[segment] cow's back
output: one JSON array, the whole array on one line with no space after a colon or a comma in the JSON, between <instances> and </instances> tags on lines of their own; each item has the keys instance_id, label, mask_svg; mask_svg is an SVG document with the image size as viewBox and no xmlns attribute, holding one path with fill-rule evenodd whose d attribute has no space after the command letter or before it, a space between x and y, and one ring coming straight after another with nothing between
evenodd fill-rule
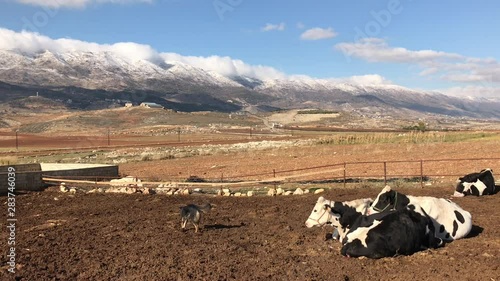
<instances>
[{"instance_id":1,"label":"cow's back","mask_svg":"<svg viewBox=\"0 0 500 281\"><path fill-rule=\"evenodd\" d=\"M342 255L353 257L365 256L371 258L376 258L389 257L400 254L405 255L409 255L426 248L435 248L441 245L441 243L434 242L434 233L428 233L428 225L431 223L428 216L421 214L409 209L405 208L398 210L394 210L382 213L378 213L368 216L360 216L349 231L343 241L343 246L341 250Z\"/></svg>"},{"instance_id":2,"label":"cow's back","mask_svg":"<svg viewBox=\"0 0 500 281\"><path fill-rule=\"evenodd\" d=\"M410 201L410 204L414 204L421 207L433 221L435 229L436 236L447 241L458 239L466 237L470 232L472 228L472 218L471 214L463 209L456 203L444 198L407 196Z\"/></svg>"}]
</instances>

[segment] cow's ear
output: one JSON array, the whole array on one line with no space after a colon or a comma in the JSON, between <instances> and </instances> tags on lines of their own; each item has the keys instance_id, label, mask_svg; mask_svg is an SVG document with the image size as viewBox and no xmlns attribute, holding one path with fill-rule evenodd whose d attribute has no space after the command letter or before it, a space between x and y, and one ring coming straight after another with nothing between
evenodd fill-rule
<instances>
[{"instance_id":1,"label":"cow's ear","mask_svg":"<svg viewBox=\"0 0 500 281\"><path fill-rule=\"evenodd\" d=\"M332 208L331 207L329 204L325 204L324 206L324 210L328 210Z\"/></svg>"},{"instance_id":2,"label":"cow's ear","mask_svg":"<svg viewBox=\"0 0 500 281\"><path fill-rule=\"evenodd\" d=\"M391 187L388 185L386 185L382 191L383 192L387 192L391 191Z\"/></svg>"}]
</instances>

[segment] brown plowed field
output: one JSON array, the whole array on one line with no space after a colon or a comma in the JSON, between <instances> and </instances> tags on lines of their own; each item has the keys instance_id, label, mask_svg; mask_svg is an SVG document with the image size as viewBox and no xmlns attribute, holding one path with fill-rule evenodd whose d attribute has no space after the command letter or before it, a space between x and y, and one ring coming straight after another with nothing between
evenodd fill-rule
<instances>
[{"instance_id":1,"label":"brown plowed field","mask_svg":"<svg viewBox=\"0 0 500 281\"><path fill-rule=\"evenodd\" d=\"M0 280L295 280L500 280L500 219L498 210L500 195L458 198L453 200L472 213L474 227L470 237L452 242L440 249L423 251L410 256L401 256L376 260L347 258L340 255L339 242L325 239L325 230L318 228L307 229L304 223L319 195L268 197L215 197L204 195L186 196L85 194L68 195L53 190L17 196L16 261L19 266L15 275L2 270ZM218 206L204 217L202 231L196 234L191 226L186 232L180 229L179 207L183 204L212 202ZM379 190L374 188L352 188L348 189L332 189L322 194L327 198L342 201L365 197L375 197ZM434 187L423 188L402 188L398 191L409 194L448 197L451 192L449 187ZM5 230L6 212L2 212L2 241L8 241ZM3 266L8 260L3 253L0 261Z\"/></svg>"},{"instance_id":2,"label":"brown plowed field","mask_svg":"<svg viewBox=\"0 0 500 281\"><path fill-rule=\"evenodd\" d=\"M299 196L214 197L206 195L177 196L153 195L82 194L71 195L50 190L16 196L16 260L18 267L15 274L7 273L7 203L0 215L2 249L0 280L261 280L500 280L500 195L458 198L452 199L472 214L474 227L470 237L450 243L441 249L423 251L410 256L402 256L377 260L345 258L341 256L339 243L331 240L325 241L326 231L319 228L307 229L304 223L319 195L310 194ZM458 159L480 157L500 157L497 140L457 143L340 145L329 145L305 147L278 147L273 149L120 164L120 172L143 178L169 178L172 174L184 178L193 175L207 178L255 173L263 173L353 161L440 159ZM499 161L426 162L424 169L426 174L458 174L490 167L496 172L500 171ZM194 233L192 228L183 232L180 228L179 206L190 203L202 204L206 202L217 204L217 208L204 216L202 233ZM343 201L366 197L375 197L382 185L367 181L344 189L341 184L328 184L332 188L321 195L329 199ZM449 197L453 192L450 178L433 177L432 185L421 188L417 182L411 188L395 186L398 191L408 194ZM368 176L374 171L381 171L380 167L358 167L348 173ZM403 164L394 163L387 171L396 174Z\"/></svg>"}]
</instances>

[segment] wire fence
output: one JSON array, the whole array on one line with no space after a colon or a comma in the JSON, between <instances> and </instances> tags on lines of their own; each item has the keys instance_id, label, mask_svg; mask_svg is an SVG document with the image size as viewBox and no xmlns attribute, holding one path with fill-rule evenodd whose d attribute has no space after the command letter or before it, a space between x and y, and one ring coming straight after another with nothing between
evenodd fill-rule
<instances>
[{"instance_id":1,"label":"wire fence","mask_svg":"<svg viewBox=\"0 0 500 281\"><path fill-rule=\"evenodd\" d=\"M142 179L143 184L175 184L179 185L204 187L240 185L244 184L249 186L260 184L305 183L340 183L345 187L347 183L365 181L377 181L386 184L390 181L400 180L418 182L423 187L426 182L438 179L443 180L455 180L459 177L488 168L494 171L500 167L500 158L466 158L462 159L432 159L350 162L337 163L329 165L314 166L295 169L279 170L273 169L268 172L243 174L224 177L224 172L217 178L202 178L195 176L184 178L177 176L171 176L166 179L160 180ZM86 184L90 180L96 183L104 181L109 182L112 178L104 177L75 176L61 178L61 180L69 179L76 181L85 179ZM58 177L51 177L52 181Z\"/></svg>"}]
</instances>

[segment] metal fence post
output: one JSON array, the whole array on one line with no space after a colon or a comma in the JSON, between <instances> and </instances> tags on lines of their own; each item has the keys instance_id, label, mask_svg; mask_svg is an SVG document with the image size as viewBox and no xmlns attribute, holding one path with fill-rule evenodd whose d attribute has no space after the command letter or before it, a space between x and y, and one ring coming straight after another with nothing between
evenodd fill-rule
<instances>
[{"instance_id":1,"label":"metal fence post","mask_svg":"<svg viewBox=\"0 0 500 281\"><path fill-rule=\"evenodd\" d=\"M383 164L384 168L384 185L387 185L387 164L384 160Z\"/></svg>"},{"instance_id":2,"label":"metal fence post","mask_svg":"<svg viewBox=\"0 0 500 281\"><path fill-rule=\"evenodd\" d=\"M423 188L423 161L421 158L420 163L420 178L421 188Z\"/></svg>"},{"instance_id":3,"label":"metal fence post","mask_svg":"<svg viewBox=\"0 0 500 281\"><path fill-rule=\"evenodd\" d=\"M346 165L347 165L345 161L343 164L344 169L343 170L343 183L345 189L346 186Z\"/></svg>"}]
</instances>

